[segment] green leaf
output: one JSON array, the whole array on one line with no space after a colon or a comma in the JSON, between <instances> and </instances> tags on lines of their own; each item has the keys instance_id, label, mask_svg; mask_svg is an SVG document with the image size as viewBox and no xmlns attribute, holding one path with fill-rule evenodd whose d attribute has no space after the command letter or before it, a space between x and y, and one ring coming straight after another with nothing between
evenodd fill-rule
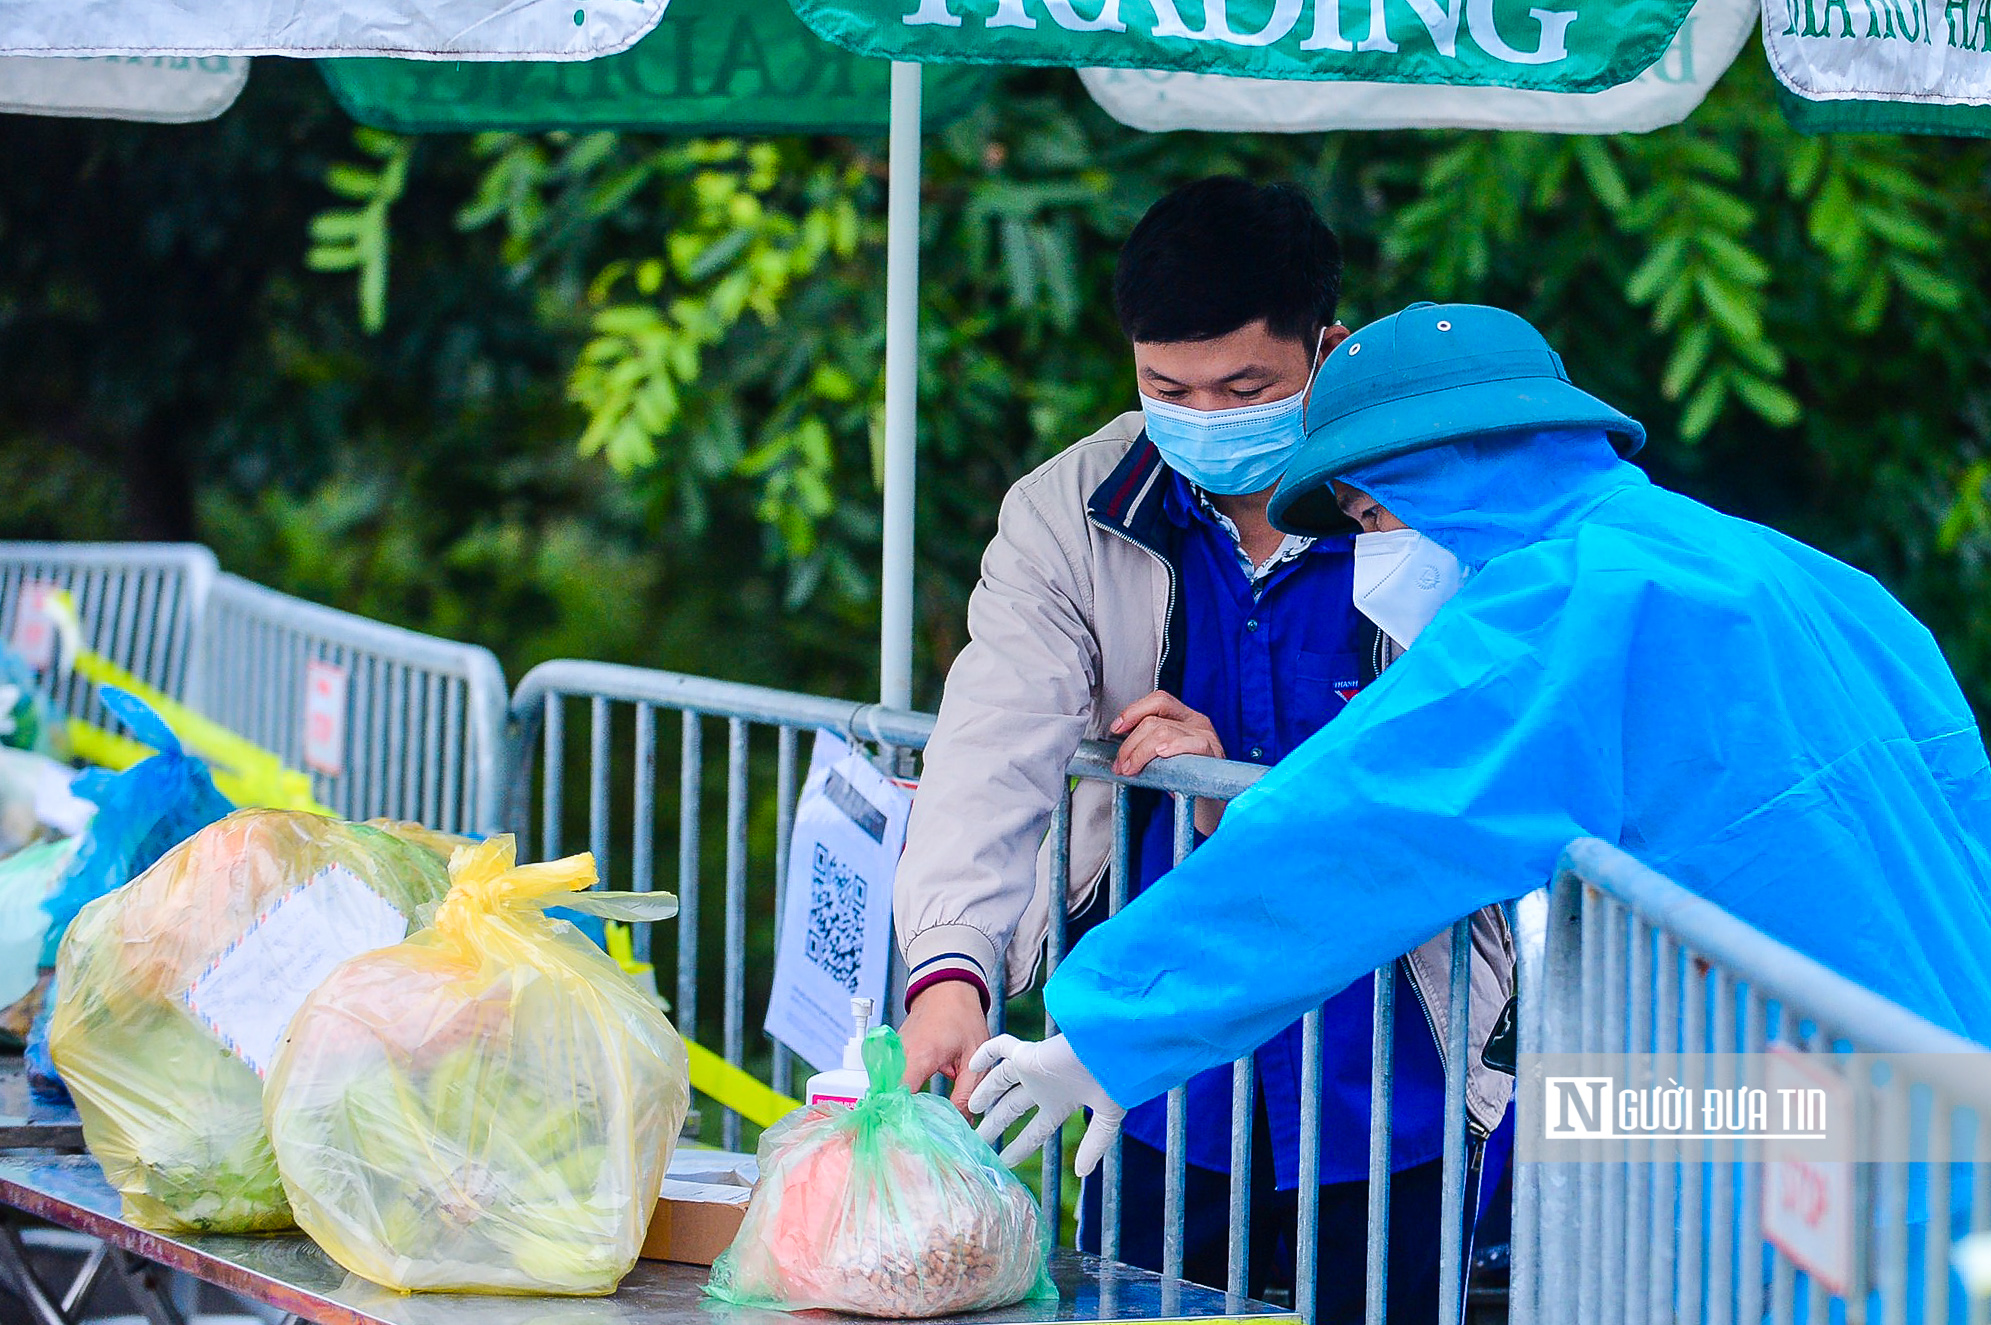
<instances>
[{"instance_id":1,"label":"green leaf","mask_svg":"<svg viewBox=\"0 0 1991 1325\"><path fill-rule=\"evenodd\" d=\"M1859 208L1859 215L1869 229L1892 247L1919 254L1937 253L1944 246L1941 236L1905 211L1874 206Z\"/></svg>"},{"instance_id":2,"label":"green leaf","mask_svg":"<svg viewBox=\"0 0 1991 1325\"><path fill-rule=\"evenodd\" d=\"M1956 550L1967 537L1982 532L1991 522L1991 509L1987 509L1986 487L1991 481L1991 460L1980 459L1968 466L1958 483L1954 497L1938 532L1938 547L1947 552Z\"/></svg>"},{"instance_id":3,"label":"green leaf","mask_svg":"<svg viewBox=\"0 0 1991 1325\"><path fill-rule=\"evenodd\" d=\"M1682 439L1690 442L1698 440L1708 432L1718 418L1726 401L1728 383L1726 374L1716 373L1707 377L1689 399L1682 413L1680 428Z\"/></svg>"},{"instance_id":4,"label":"green leaf","mask_svg":"<svg viewBox=\"0 0 1991 1325\"><path fill-rule=\"evenodd\" d=\"M328 189L344 197L357 201L370 201L380 190L383 180L380 172L367 170L344 164L336 163L326 168L325 183Z\"/></svg>"},{"instance_id":5,"label":"green leaf","mask_svg":"<svg viewBox=\"0 0 1991 1325\"><path fill-rule=\"evenodd\" d=\"M1781 386L1751 374L1737 373L1731 377L1731 384L1737 396L1750 409L1767 422L1778 427L1790 427L1802 417L1802 409L1797 399Z\"/></svg>"},{"instance_id":6,"label":"green leaf","mask_svg":"<svg viewBox=\"0 0 1991 1325\"><path fill-rule=\"evenodd\" d=\"M346 243L352 241L364 227L365 213L357 210L334 210L321 213L311 219L307 232L313 241L320 244Z\"/></svg>"},{"instance_id":7,"label":"green leaf","mask_svg":"<svg viewBox=\"0 0 1991 1325\"><path fill-rule=\"evenodd\" d=\"M1684 266L1687 238L1685 234L1674 234L1663 239L1650 250L1643 261L1627 280L1625 286L1625 297L1635 306L1649 304L1663 288L1679 279Z\"/></svg>"},{"instance_id":8,"label":"green leaf","mask_svg":"<svg viewBox=\"0 0 1991 1325\"><path fill-rule=\"evenodd\" d=\"M336 272L353 270L362 263L362 255L357 248L349 246L339 246L321 245L307 250L303 261L309 270L324 272Z\"/></svg>"},{"instance_id":9,"label":"green leaf","mask_svg":"<svg viewBox=\"0 0 1991 1325\"><path fill-rule=\"evenodd\" d=\"M1908 293L1922 303L1947 311L1954 311L1963 305L1966 292L1964 287L1949 277L1911 259L1895 258L1888 265L1896 279Z\"/></svg>"},{"instance_id":10,"label":"green leaf","mask_svg":"<svg viewBox=\"0 0 1991 1325\"><path fill-rule=\"evenodd\" d=\"M1664 370L1661 387L1663 395L1668 399L1678 399L1694 381L1707 361L1713 342L1712 329L1706 322L1696 322L1682 332Z\"/></svg>"},{"instance_id":11,"label":"green leaf","mask_svg":"<svg viewBox=\"0 0 1991 1325\"><path fill-rule=\"evenodd\" d=\"M1718 231L1701 231L1696 238L1701 249L1721 269L1724 276L1738 284L1756 287L1767 284L1771 276L1771 268L1767 262L1729 236Z\"/></svg>"},{"instance_id":12,"label":"green leaf","mask_svg":"<svg viewBox=\"0 0 1991 1325\"><path fill-rule=\"evenodd\" d=\"M1695 271L1694 283L1701 296L1703 305L1728 337L1737 341L1757 341L1762 338L1763 328L1757 302L1749 291L1732 286L1724 278L1708 268L1701 268Z\"/></svg>"},{"instance_id":13,"label":"green leaf","mask_svg":"<svg viewBox=\"0 0 1991 1325\"><path fill-rule=\"evenodd\" d=\"M1573 140L1574 155L1594 195L1611 212L1622 213L1632 205L1630 192L1605 140L1588 136L1579 136Z\"/></svg>"}]
</instances>

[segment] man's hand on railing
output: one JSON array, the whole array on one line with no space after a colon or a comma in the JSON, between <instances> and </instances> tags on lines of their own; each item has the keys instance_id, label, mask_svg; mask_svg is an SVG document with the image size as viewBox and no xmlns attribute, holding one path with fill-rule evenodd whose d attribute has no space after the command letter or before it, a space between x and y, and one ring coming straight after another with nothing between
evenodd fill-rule
<instances>
[{"instance_id":1,"label":"man's hand on railing","mask_svg":"<svg viewBox=\"0 0 1991 1325\"><path fill-rule=\"evenodd\" d=\"M1013 1166L1037 1150L1082 1106L1094 1112L1075 1157L1074 1170L1081 1178L1093 1172L1119 1132L1126 1111L1110 1098L1085 1067L1062 1034L1041 1042L1028 1042L1006 1035L991 1039L975 1053L970 1068L987 1074L969 1102L973 1111L986 1115L977 1133L992 1145L999 1141L1007 1127L1034 1108L1037 1113L1013 1142L1001 1151L1002 1162Z\"/></svg>"},{"instance_id":2,"label":"man's hand on railing","mask_svg":"<svg viewBox=\"0 0 1991 1325\"><path fill-rule=\"evenodd\" d=\"M1153 759L1185 755L1200 755L1221 759L1227 756L1210 720L1164 690L1157 690L1127 706L1114 721L1110 732L1124 737L1114 764L1114 773L1129 777L1138 775ZM1214 832L1223 815L1225 802L1198 797L1195 808L1196 830L1205 837Z\"/></svg>"},{"instance_id":3,"label":"man's hand on railing","mask_svg":"<svg viewBox=\"0 0 1991 1325\"><path fill-rule=\"evenodd\" d=\"M967 1118L970 1098L983 1073L970 1068L971 1057L989 1039L987 1018L977 986L965 980L949 980L929 986L914 998L899 1032L907 1060L906 1086L913 1091L923 1090L934 1075L944 1075L952 1081L951 1103Z\"/></svg>"}]
</instances>

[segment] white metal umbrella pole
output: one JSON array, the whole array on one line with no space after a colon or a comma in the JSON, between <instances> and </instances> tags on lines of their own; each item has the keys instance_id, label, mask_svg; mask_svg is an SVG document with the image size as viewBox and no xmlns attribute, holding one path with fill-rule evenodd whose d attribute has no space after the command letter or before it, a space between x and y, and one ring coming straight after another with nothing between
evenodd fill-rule
<instances>
[{"instance_id":1,"label":"white metal umbrella pole","mask_svg":"<svg viewBox=\"0 0 1991 1325\"><path fill-rule=\"evenodd\" d=\"M912 696L914 517L915 513L919 223L921 159L921 65L897 61L892 65L888 198L888 226L880 662L880 700L889 707L910 708Z\"/></svg>"}]
</instances>

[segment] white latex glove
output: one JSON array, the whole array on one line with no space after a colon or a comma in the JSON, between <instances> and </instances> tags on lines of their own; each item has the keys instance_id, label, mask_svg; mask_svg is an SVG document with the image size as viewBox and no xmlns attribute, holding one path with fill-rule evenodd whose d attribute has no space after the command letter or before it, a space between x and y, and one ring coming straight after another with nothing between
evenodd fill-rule
<instances>
[{"instance_id":1,"label":"white latex glove","mask_svg":"<svg viewBox=\"0 0 1991 1325\"><path fill-rule=\"evenodd\" d=\"M1113 1101L1079 1060L1063 1035L1040 1042L1027 1042L1005 1034L987 1041L971 1059L971 1069L988 1073L969 1101L972 1112L985 1115L977 1134L994 1145L1008 1127L1035 1107L1036 1115L1001 1153L1002 1162L1013 1166L1037 1150L1081 1107L1090 1107L1094 1114L1077 1152L1073 1169L1081 1178L1091 1173L1119 1133L1126 1110Z\"/></svg>"}]
</instances>

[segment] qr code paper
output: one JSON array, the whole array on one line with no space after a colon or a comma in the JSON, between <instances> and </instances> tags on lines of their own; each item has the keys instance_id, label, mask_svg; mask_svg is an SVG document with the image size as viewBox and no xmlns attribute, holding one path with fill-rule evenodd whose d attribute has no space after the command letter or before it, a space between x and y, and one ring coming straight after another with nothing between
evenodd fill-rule
<instances>
[{"instance_id":1,"label":"qr code paper","mask_svg":"<svg viewBox=\"0 0 1991 1325\"><path fill-rule=\"evenodd\" d=\"M853 994L857 989L864 937L866 881L819 842L813 856L809 926L804 949L808 959Z\"/></svg>"}]
</instances>

